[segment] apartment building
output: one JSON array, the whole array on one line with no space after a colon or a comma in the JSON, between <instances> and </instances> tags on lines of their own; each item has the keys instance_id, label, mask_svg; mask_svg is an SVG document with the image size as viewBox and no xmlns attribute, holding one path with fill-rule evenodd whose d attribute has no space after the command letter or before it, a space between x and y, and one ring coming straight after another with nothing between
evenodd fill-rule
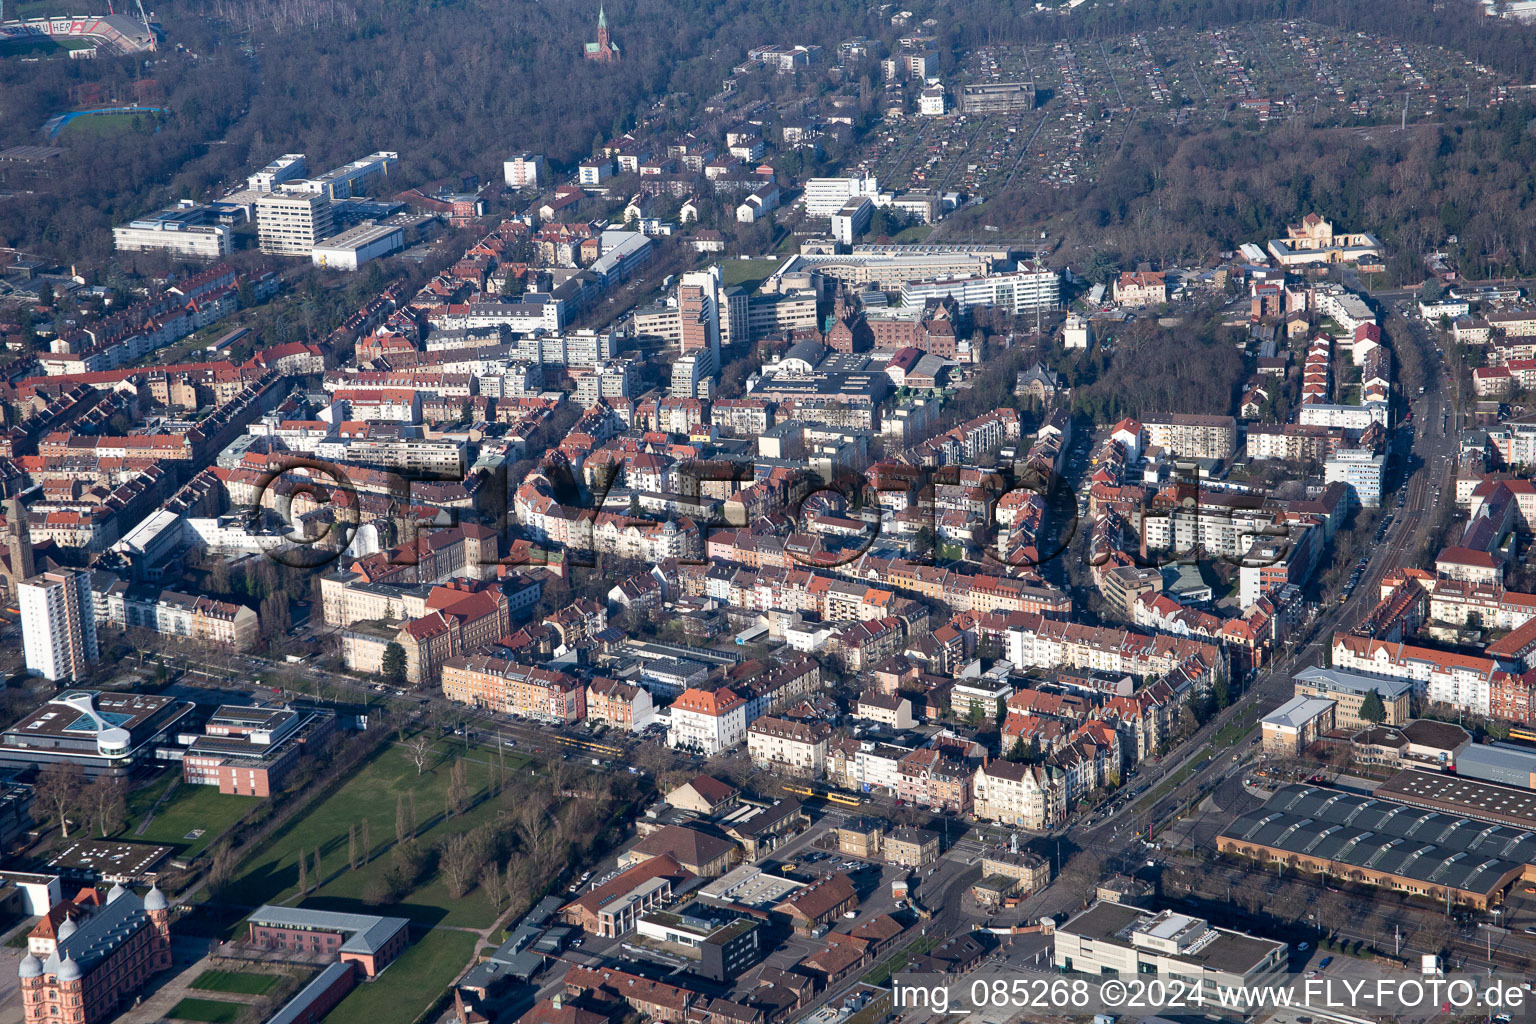
<instances>
[{"instance_id":1,"label":"apartment building","mask_svg":"<svg viewBox=\"0 0 1536 1024\"><path fill-rule=\"evenodd\" d=\"M832 728L824 722L806 722L775 717L762 717L753 721L747 731L748 750L755 767L794 776L819 778L824 771Z\"/></svg>"},{"instance_id":2,"label":"apartment building","mask_svg":"<svg viewBox=\"0 0 1536 1024\"><path fill-rule=\"evenodd\" d=\"M1376 508L1380 506L1385 466L1385 456L1363 448L1351 449L1339 449L1324 462L1326 484L1341 482L1349 487L1357 503L1363 508Z\"/></svg>"},{"instance_id":3,"label":"apartment building","mask_svg":"<svg viewBox=\"0 0 1536 1024\"><path fill-rule=\"evenodd\" d=\"M670 747L695 750L708 757L726 750L747 739L747 700L727 687L712 691L690 688L684 691L671 706L671 725L668 735L668 743Z\"/></svg>"},{"instance_id":4,"label":"apartment building","mask_svg":"<svg viewBox=\"0 0 1536 1024\"><path fill-rule=\"evenodd\" d=\"M445 697L456 702L528 719L560 725L574 723L586 717L586 688L576 679L562 672L518 663L487 655L449 657L442 665L442 689Z\"/></svg>"},{"instance_id":5,"label":"apartment building","mask_svg":"<svg viewBox=\"0 0 1536 1024\"><path fill-rule=\"evenodd\" d=\"M975 816L981 819L1038 831L1064 822L1067 810L1065 777L1059 769L1044 765L1032 765L998 759L977 769L972 784Z\"/></svg>"},{"instance_id":6,"label":"apartment building","mask_svg":"<svg viewBox=\"0 0 1536 1024\"><path fill-rule=\"evenodd\" d=\"M1492 688L1499 670L1495 658L1461 654L1425 647L1336 633L1332 649L1332 662L1335 669L1351 673L1363 673L1380 677L1385 685L1395 681L1407 684L1425 699L1476 715L1490 715ZM1370 686L1372 681L1356 680L1356 686ZM1344 703L1340 702L1340 719L1344 718ZM1400 724L1389 717L1388 724Z\"/></svg>"},{"instance_id":7,"label":"apartment building","mask_svg":"<svg viewBox=\"0 0 1536 1024\"><path fill-rule=\"evenodd\" d=\"M173 591L136 587L102 572L93 576L93 613L98 626L109 625L121 630L141 629L165 636L242 651L253 647L261 637L258 613L247 606Z\"/></svg>"},{"instance_id":8,"label":"apartment building","mask_svg":"<svg viewBox=\"0 0 1536 1024\"><path fill-rule=\"evenodd\" d=\"M1113 292L1114 302L1124 305L1139 306L1158 305L1166 302L1168 297L1168 288L1163 273L1140 271L1127 271L1120 274L1114 283Z\"/></svg>"},{"instance_id":9,"label":"apartment building","mask_svg":"<svg viewBox=\"0 0 1536 1024\"><path fill-rule=\"evenodd\" d=\"M654 708L650 692L642 687L606 678L595 678L589 683L586 693L586 717L589 722L604 724L628 731L641 729L650 724L654 715Z\"/></svg>"},{"instance_id":10,"label":"apartment building","mask_svg":"<svg viewBox=\"0 0 1536 1024\"><path fill-rule=\"evenodd\" d=\"M29 672L55 682L76 680L87 675L98 658L96 622L93 607L90 572L80 569L62 568L38 574L20 582L18 592L26 664Z\"/></svg>"},{"instance_id":11,"label":"apartment building","mask_svg":"<svg viewBox=\"0 0 1536 1024\"><path fill-rule=\"evenodd\" d=\"M1144 420L1144 426L1149 444L1161 447L1174 457L1205 459L1228 459L1236 450L1237 424L1232 416L1173 413Z\"/></svg>"}]
</instances>

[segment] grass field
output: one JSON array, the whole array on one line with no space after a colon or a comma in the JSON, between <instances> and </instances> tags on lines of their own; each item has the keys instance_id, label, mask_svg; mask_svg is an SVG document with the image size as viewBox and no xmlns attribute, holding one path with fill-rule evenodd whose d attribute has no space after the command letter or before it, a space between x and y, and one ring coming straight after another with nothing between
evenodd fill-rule
<instances>
[{"instance_id":1,"label":"grass field","mask_svg":"<svg viewBox=\"0 0 1536 1024\"><path fill-rule=\"evenodd\" d=\"M388 868L388 850L394 844L397 798L414 790L419 842L430 848L449 835L467 831L496 817L498 800L484 800L455 818L443 818L450 765L446 742L441 742L421 775L403 748L391 744L365 763L338 789L273 838L263 849L241 865L241 874L221 900L246 906L282 901L297 894L299 850L312 857L317 848L321 856L323 884L306 898L306 906L334 910L373 913L362 901L370 881ZM448 899L445 883L433 874L390 911L424 925L446 924L485 928L494 922L495 908L475 891L460 900ZM349 827L368 819L373 860L354 872L347 867ZM484 793L491 776L491 752L471 750L466 763L466 783L474 800ZM524 773L528 758L507 754L508 783L513 786Z\"/></svg>"},{"instance_id":2,"label":"grass field","mask_svg":"<svg viewBox=\"0 0 1536 1024\"><path fill-rule=\"evenodd\" d=\"M214 1024L232 1024L239 1019L246 1008L244 1004L215 1000L192 998L186 998L177 1003L167 1014L168 1018Z\"/></svg>"},{"instance_id":3,"label":"grass field","mask_svg":"<svg viewBox=\"0 0 1536 1024\"><path fill-rule=\"evenodd\" d=\"M158 783L136 794L130 802L131 823L120 836L125 839L159 843L177 847L183 857L196 856L241 819L260 801L258 797L223 795L213 786L179 784L168 800L161 806L143 835L135 835L135 830L166 787ZM202 829L204 834L194 839L185 838L196 829Z\"/></svg>"},{"instance_id":4,"label":"grass field","mask_svg":"<svg viewBox=\"0 0 1536 1024\"><path fill-rule=\"evenodd\" d=\"M728 259L721 261L723 284L727 287L741 285L749 291L755 291L759 286L773 271L778 265L777 261L767 260Z\"/></svg>"},{"instance_id":5,"label":"grass field","mask_svg":"<svg viewBox=\"0 0 1536 1024\"><path fill-rule=\"evenodd\" d=\"M357 987L325 1017L326 1024L409 1024L437 999L469 961L475 950L476 937L468 933L433 930L412 941L404 953L374 981Z\"/></svg>"},{"instance_id":6,"label":"grass field","mask_svg":"<svg viewBox=\"0 0 1536 1024\"><path fill-rule=\"evenodd\" d=\"M194 989L253 995L260 995L275 987L281 979L275 975L261 974L233 971L208 970L199 975L189 986Z\"/></svg>"},{"instance_id":7,"label":"grass field","mask_svg":"<svg viewBox=\"0 0 1536 1024\"><path fill-rule=\"evenodd\" d=\"M77 137L101 137L123 133L133 130L136 122L141 126L153 125L153 115L136 113L114 113L77 117L68 122L60 132L60 137L70 136Z\"/></svg>"},{"instance_id":8,"label":"grass field","mask_svg":"<svg viewBox=\"0 0 1536 1024\"><path fill-rule=\"evenodd\" d=\"M926 224L916 224L906 227L891 238L894 243L907 244L919 243L926 240L933 230L933 226Z\"/></svg>"},{"instance_id":9,"label":"grass field","mask_svg":"<svg viewBox=\"0 0 1536 1024\"><path fill-rule=\"evenodd\" d=\"M55 56L64 54L65 48L51 39L39 37L11 40L0 42L0 57L13 57L31 55Z\"/></svg>"}]
</instances>

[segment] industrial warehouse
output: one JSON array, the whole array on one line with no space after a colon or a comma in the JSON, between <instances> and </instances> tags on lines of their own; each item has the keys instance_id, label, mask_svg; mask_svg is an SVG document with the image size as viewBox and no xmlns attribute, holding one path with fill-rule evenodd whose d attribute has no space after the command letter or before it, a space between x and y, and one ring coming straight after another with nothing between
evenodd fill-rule
<instances>
[{"instance_id":1,"label":"industrial warehouse","mask_svg":"<svg viewBox=\"0 0 1536 1024\"><path fill-rule=\"evenodd\" d=\"M1277 791L1266 805L1236 819L1218 837L1218 851L1359 883L1386 887L1486 910L1515 879L1536 877L1536 832L1474 820L1468 817L1303 785L1292 785Z\"/></svg>"}]
</instances>

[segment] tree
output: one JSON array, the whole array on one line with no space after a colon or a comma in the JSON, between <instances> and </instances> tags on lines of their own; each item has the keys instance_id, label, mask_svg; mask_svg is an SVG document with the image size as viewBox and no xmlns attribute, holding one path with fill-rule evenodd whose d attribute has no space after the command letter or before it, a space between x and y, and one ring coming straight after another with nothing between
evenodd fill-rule
<instances>
[{"instance_id":1,"label":"tree","mask_svg":"<svg viewBox=\"0 0 1536 1024\"><path fill-rule=\"evenodd\" d=\"M407 827L406 808L404 794L398 794L397 802L395 830L396 844L403 844L410 837L410 832Z\"/></svg>"},{"instance_id":2,"label":"tree","mask_svg":"<svg viewBox=\"0 0 1536 1024\"><path fill-rule=\"evenodd\" d=\"M1372 689L1363 700L1359 714L1360 718L1375 725L1381 725L1386 719L1386 709L1378 690Z\"/></svg>"},{"instance_id":3,"label":"tree","mask_svg":"<svg viewBox=\"0 0 1536 1024\"><path fill-rule=\"evenodd\" d=\"M450 898L457 899L461 898L469 891L483 864L482 850L483 844L475 834L462 833L448 838L441 845L439 862Z\"/></svg>"},{"instance_id":4,"label":"tree","mask_svg":"<svg viewBox=\"0 0 1536 1024\"><path fill-rule=\"evenodd\" d=\"M127 818L126 787L121 779L103 776L88 786L83 803L88 809L100 836L104 838L117 832L122 828Z\"/></svg>"},{"instance_id":5,"label":"tree","mask_svg":"<svg viewBox=\"0 0 1536 1024\"><path fill-rule=\"evenodd\" d=\"M83 770L77 763L49 764L40 771L34 794L52 813L52 817L59 825L62 838L67 839L69 835L70 815L76 812L80 807L84 776Z\"/></svg>"},{"instance_id":6,"label":"tree","mask_svg":"<svg viewBox=\"0 0 1536 1024\"><path fill-rule=\"evenodd\" d=\"M387 683L394 686L401 686L406 682L407 666L406 654L402 645L395 641L392 641L385 646L381 661L381 678Z\"/></svg>"},{"instance_id":7,"label":"tree","mask_svg":"<svg viewBox=\"0 0 1536 1024\"><path fill-rule=\"evenodd\" d=\"M424 774L425 766L429 758L430 750L430 739L424 731L419 733L406 745L412 761L416 768L419 776Z\"/></svg>"},{"instance_id":8,"label":"tree","mask_svg":"<svg viewBox=\"0 0 1536 1024\"><path fill-rule=\"evenodd\" d=\"M38 305L45 307L52 307L55 301L55 293L52 284L45 280L39 287L38 292Z\"/></svg>"},{"instance_id":9,"label":"tree","mask_svg":"<svg viewBox=\"0 0 1536 1024\"><path fill-rule=\"evenodd\" d=\"M364 817L362 821L361 832L361 860L363 865L367 864L371 858L370 823L370 818Z\"/></svg>"},{"instance_id":10,"label":"tree","mask_svg":"<svg viewBox=\"0 0 1536 1024\"><path fill-rule=\"evenodd\" d=\"M446 795L447 808L450 816L456 816L465 810L468 799L468 791L465 779L465 773L462 759L456 758L450 768L448 785Z\"/></svg>"},{"instance_id":11,"label":"tree","mask_svg":"<svg viewBox=\"0 0 1536 1024\"><path fill-rule=\"evenodd\" d=\"M1022 762L1026 760L1028 755L1026 747L1022 736L1016 738L1007 755L1007 760L1014 762Z\"/></svg>"},{"instance_id":12,"label":"tree","mask_svg":"<svg viewBox=\"0 0 1536 1024\"><path fill-rule=\"evenodd\" d=\"M300 894L307 894L309 890L309 884L307 858L306 852L300 849L298 857L298 886Z\"/></svg>"},{"instance_id":13,"label":"tree","mask_svg":"<svg viewBox=\"0 0 1536 1024\"><path fill-rule=\"evenodd\" d=\"M349 870L357 870L359 866L358 853L358 842L357 827L356 823L352 823L349 827L348 838L348 860Z\"/></svg>"}]
</instances>

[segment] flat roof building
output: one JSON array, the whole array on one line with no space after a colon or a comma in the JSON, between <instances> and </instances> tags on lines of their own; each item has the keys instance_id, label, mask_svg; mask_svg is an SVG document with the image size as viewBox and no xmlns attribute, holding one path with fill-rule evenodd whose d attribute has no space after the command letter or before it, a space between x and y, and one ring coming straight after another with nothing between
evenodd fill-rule
<instances>
[{"instance_id":1,"label":"flat roof building","mask_svg":"<svg viewBox=\"0 0 1536 1024\"><path fill-rule=\"evenodd\" d=\"M208 208L189 203L178 205L113 228L114 243L117 251L124 252L162 251L185 258L211 260L227 255L233 248L231 228L221 225L208 223Z\"/></svg>"},{"instance_id":2,"label":"flat roof building","mask_svg":"<svg viewBox=\"0 0 1536 1024\"><path fill-rule=\"evenodd\" d=\"M49 764L77 763L88 776L127 774L137 762L149 759L178 723L193 710L194 704L166 696L130 693L106 693L90 690L70 690L60 694L0 733L0 769L27 769Z\"/></svg>"},{"instance_id":3,"label":"flat roof building","mask_svg":"<svg viewBox=\"0 0 1536 1024\"><path fill-rule=\"evenodd\" d=\"M1336 726L1340 728L1367 728L1373 724L1361 718L1359 713L1366 697L1373 691L1381 697L1386 714L1384 725L1402 725L1410 719L1410 702L1413 686L1412 680L1381 677L1338 669L1313 666L1293 675L1294 692L1296 696L1325 697L1336 701Z\"/></svg>"},{"instance_id":4,"label":"flat roof building","mask_svg":"<svg viewBox=\"0 0 1536 1024\"><path fill-rule=\"evenodd\" d=\"M256 217L259 246L262 253L310 257L316 243L334 233L334 215L330 199L320 194L301 194L287 195L274 193L261 196L256 203Z\"/></svg>"},{"instance_id":5,"label":"flat roof building","mask_svg":"<svg viewBox=\"0 0 1536 1024\"><path fill-rule=\"evenodd\" d=\"M405 235L402 225L366 221L356 227L326 238L315 244L311 251L311 261L316 266L337 270L354 271L367 262L402 250L405 246Z\"/></svg>"},{"instance_id":6,"label":"flat roof building","mask_svg":"<svg viewBox=\"0 0 1536 1024\"><path fill-rule=\"evenodd\" d=\"M1060 970L1092 975L1110 974L1171 976L1201 985L1211 999L1216 996L1216 987L1249 985L1265 975L1284 970L1287 958L1287 944L1210 926L1204 919L1169 911L1153 914L1132 906L1110 902L1097 902L1056 929L1053 962Z\"/></svg>"}]
</instances>

